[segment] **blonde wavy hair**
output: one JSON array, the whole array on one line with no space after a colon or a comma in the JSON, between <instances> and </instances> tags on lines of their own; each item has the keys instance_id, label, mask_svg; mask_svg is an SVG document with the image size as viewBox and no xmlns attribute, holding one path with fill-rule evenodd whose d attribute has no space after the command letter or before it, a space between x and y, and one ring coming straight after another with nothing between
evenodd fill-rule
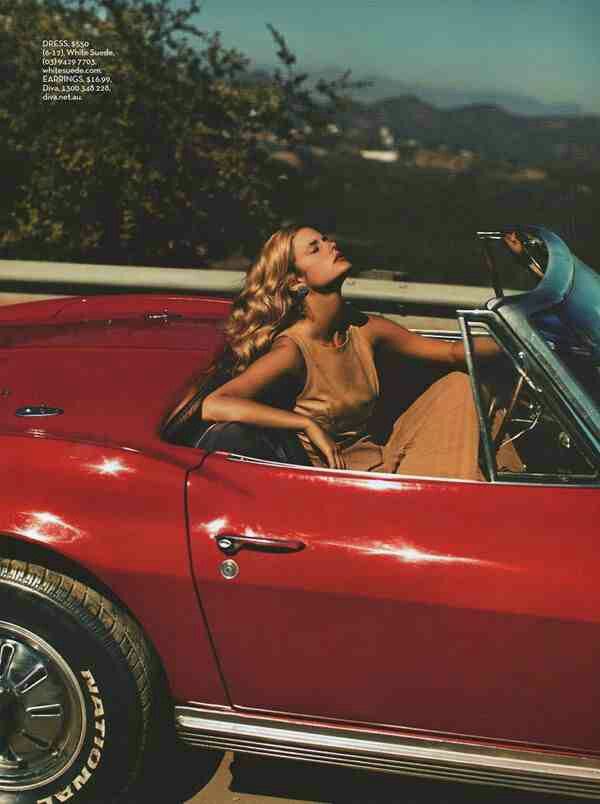
<instances>
[{"instance_id":1,"label":"blonde wavy hair","mask_svg":"<svg viewBox=\"0 0 600 804\"><path fill-rule=\"evenodd\" d=\"M256 262L248 271L243 289L234 302L225 330L230 353L231 371L234 376L240 374L254 361L269 350L275 336L303 316L303 302L297 291L303 284L295 269L293 250L294 235L304 226L287 226L276 231L265 243Z\"/></svg>"}]
</instances>

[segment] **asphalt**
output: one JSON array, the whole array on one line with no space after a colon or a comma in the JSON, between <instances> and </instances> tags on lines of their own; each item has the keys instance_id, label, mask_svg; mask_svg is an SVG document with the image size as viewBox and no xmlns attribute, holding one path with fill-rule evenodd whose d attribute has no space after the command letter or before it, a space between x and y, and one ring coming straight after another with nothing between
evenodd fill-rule
<instances>
[{"instance_id":1,"label":"asphalt","mask_svg":"<svg viewBox=\"0 0 600 804\"><path fill-rule=\"evenodd\" d=\"M144 804L575 804L566 798L484 786L432 781L410 777L373 773L285 760L278 760L231 753L219 754L183 748L168 767L163 768L161 779L140 801Z\"/></svg>"}]
</instances>

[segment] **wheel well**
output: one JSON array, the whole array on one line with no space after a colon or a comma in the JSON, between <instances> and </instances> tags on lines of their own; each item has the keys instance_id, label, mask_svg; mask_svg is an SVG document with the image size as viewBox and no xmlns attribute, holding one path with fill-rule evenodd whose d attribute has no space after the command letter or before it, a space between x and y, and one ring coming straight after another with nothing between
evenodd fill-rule
<instances>
[{"instance_id":1,"label":"wheel well","mask_svg":"<svg viewBox=\"0 0 600 804\"><path fill-rule=\"evenodd\" d=\"M7 558L33 563L59 573L64 574L90 587L109 600L126 613L135 621L142 632L150 649L154 654L160 666L164 682L168 685L167 677L160 657L144 628L135 615L123 601L105 584L96 576L80 564L48 548L29 542L25 542L4 533L0 533L0 556Z\"/></svg>"},{"instance_id":2,"label":"wheel well","mask_svg":"<svg viewBox=\"0 0 600 804\"><path fill-rule=\"evenodd\" d=\"M51 570L65 574L93 588L133 616L124 603L116 597L112 591L99 579L85 568L77 563L46 547L21 540L5 534L0 533L0 554L4 557L30 562L46 567Z\"/></svg>"}]
</instances>

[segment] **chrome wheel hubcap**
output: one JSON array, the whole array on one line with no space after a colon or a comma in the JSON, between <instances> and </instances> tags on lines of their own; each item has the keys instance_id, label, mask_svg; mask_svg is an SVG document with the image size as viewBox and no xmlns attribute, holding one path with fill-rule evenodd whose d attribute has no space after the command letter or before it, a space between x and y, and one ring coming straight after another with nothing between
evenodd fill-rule
<instances>
[{"instance_id":1,"label":"chrome wheel hubcap","mask_svg":"<svg viewBox=\"0 0 600 804\"><path fill-rule=\"evenodd\" d=\"M0 790L20 791L35 788L49 783L67 770L79 753L85 735L86 719L85 703L77 679L66 662L52 646L28 630L14 624L0 621Z\"/></svg>"}]
</instances>

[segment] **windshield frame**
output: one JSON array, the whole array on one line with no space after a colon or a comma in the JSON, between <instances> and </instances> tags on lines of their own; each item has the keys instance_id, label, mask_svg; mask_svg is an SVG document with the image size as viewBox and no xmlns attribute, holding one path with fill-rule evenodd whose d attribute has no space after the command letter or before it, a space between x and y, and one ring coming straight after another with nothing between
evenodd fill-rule
<instances>
[{"instance_id":1,"label":"windshield frame","mask_svg":"<svg viewBox=\"0 0 600 804\"><path fill-rule=\"evenodd\" d=\"M562 304L568 304L570 295L577 291L577 301L580 302L579 277L585 277L586 294L592 289L600 307L600 279L592 270L573 255L564 241L551 231L542 226L532 225L523 228L534 233L544 241L548 254L548 262L544 276L535 288L526 292L489 301L485 308L496 313L513 334L528 355L538 363L552 384L563 403L577 419L600 455L600 407L586 388L559 357L532 322L532 317L537 314L550 311ZM595 309L593 301L590 306Z\"/></svg>"}]
</instances>

